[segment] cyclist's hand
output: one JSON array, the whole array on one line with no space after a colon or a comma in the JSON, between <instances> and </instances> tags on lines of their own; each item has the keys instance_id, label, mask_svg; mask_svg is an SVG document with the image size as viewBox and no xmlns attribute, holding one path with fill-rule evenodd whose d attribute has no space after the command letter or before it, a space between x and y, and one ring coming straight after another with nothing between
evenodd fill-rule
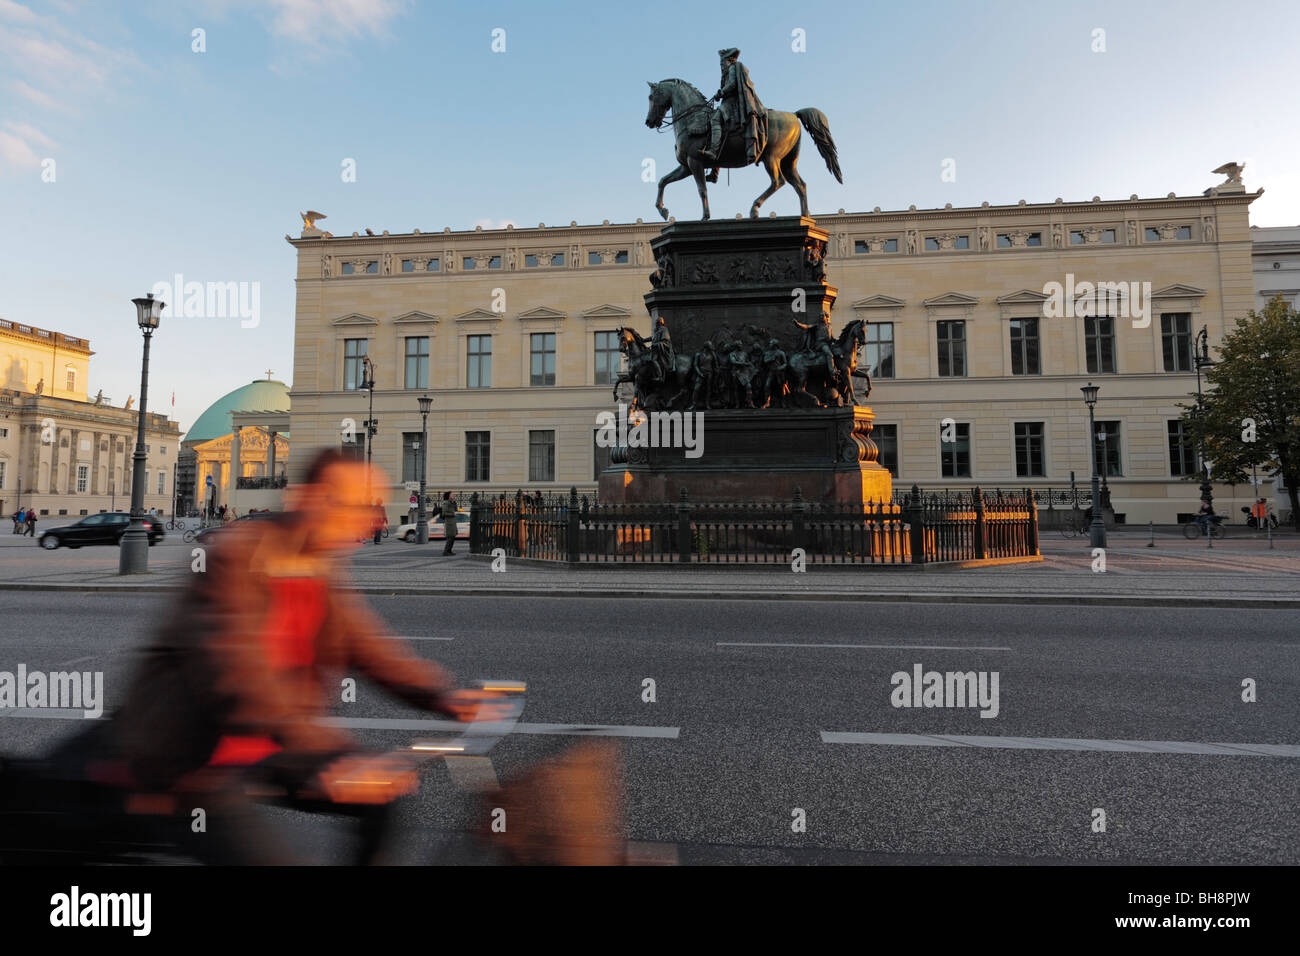
<instances>
[{"instance_id":1,"label":"cyclist's hand","mask_svg":"<svg viewBox=\"0 0 1300 956\"><path fill-rule=\"evenodd\" d=\"M509 715L509 709L504 695L496 691L474 690L467 689L454 691L440 697L440 709L462 722L469 722L477 719L487 721L503 720Z\"/></svg>"},{"instance_id":2,"label":"cyclist's hand","mask_svg":"<svg viewBox=\"0 0 1300 956\"><path fill-rule=\"evenodd\" d=\"M416 791L419 785L418 774L407 765L387 755L351 755L340 758L329 765L318 775L319 785L328 799L335 803L366 804L384 804Z\"/></svg>"}]
</instances>

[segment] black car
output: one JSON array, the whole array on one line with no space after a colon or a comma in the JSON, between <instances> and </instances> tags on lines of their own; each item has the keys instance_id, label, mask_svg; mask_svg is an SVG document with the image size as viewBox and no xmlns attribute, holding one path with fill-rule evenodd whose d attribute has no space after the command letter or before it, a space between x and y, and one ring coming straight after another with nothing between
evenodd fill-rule
<instances>
[{"instance_id":1,"label":"black car","mask_svg":"<svg viewBox=\"0 0 1300 956\"><path fill-rule=\"evenodd\" d=\"M90 515L71 525L51 529L42 533L39 540L42 547L50 551L63 546L75 549L82 546L101 545L118 546L130 522L130 514L121 512L107 512ZM144 516L143 521L150 545L154 545L164 537L163 524L151 516Z\"/></svg>"}]
</instances>

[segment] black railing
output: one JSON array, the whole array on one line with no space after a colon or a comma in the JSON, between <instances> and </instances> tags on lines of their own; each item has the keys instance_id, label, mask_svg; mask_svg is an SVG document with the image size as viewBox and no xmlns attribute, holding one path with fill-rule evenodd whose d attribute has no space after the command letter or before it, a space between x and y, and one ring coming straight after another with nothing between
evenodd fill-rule
<instances>
[{"instance_id":1,"label":"black railing","mask_svg":"<svg viewBox=\"0 0 1300 956\"><path fill-rule=\"evenodd\" d=\"M903 501L855 506L808 503L798 495L789 502L693 503L683 491L678 502L645 504L596 504L571 489L569 496L502 495L470 499L470 552L478 555L496 554L578 564L684 564L739 565L903 565L1038 556L1038 515L1028 490L986 497L980 490L924 495L915 485Z\"/></svg>"},{"instance_id":2,"label":"black railing","mask_svg":"<svg viewBox=\"0 0 1300 956\"><path fill-rule=\"evenodd\" d=\"M262 489L282 489L287 487L287 476L241 476L237 478L237 489L255 490Z\"/></svg>"}]
</instances>

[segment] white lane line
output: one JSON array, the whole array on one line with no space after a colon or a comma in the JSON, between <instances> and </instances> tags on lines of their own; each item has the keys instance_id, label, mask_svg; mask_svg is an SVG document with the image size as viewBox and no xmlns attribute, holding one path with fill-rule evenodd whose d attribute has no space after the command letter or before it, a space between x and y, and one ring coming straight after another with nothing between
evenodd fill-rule
<instances>
[{"instance_id":1,"label":"white lane line","mask_svg":"<svg viewBox=\"0 0 1300 956\"><path fill-rule=\"evenodd\" d=\"M0 716L7 716L27 718L62 719L88 719L84 710L63 708L24 708L2 707L0 711Z\"/></svg>"},{"instance_id":2,"label":"white lane line","mask_svg":"<svg viewBox=\"0 0 1300 956\"><path fill-rule=\"evenodd\" d=\"M861 733L820 731L822 743L858 744L892 746L963 747L1002 749L1181 754L1227 756L1260 756L1300 758L1300 745L1092 739L961 735L934 735L899 733Z\"/></svg>"},{"instance_id":3,"label":"white lane line","mask_svg":"<svg viewBox=\"0 0 1300 956\"><path fill-rule=\"evenodd\" d=\"M1011 651L1012 647L988 646L935 646L902 644L888 645L810 643L794 642L715 642L716 646L773 647L828 648L903 650L938 651Z\"/></svg>"},{"instance_id":4,"label":"white lane line","mask_svg":"<svg viewBox=\"0 0 1300 956\"><path fill-rule=\"evenodd\" d=\"M629 737L678 739L680 729L676 727L621 725L529 723L516 723L512 732L526 734ZM362 718L322 717L319 722L329 726L357 729L436 731L460 732L467 726L461 722L433 719L391 718Z\"/></svg>"},{"instance_id":5,"label":"white lane line","mask_svg":"<svg viewBox=\"0 0 1300 956\"><path fill-rule=\"evenodd\" d=\"M421 636L397 636L395 635L391 638L396 640L419 641L452 641L455 639L451 637Z\"/></svg>"},{"instance_id":6,"label":"white lane line","mask_svg":"<svg viewBox=\"0 0 1300 956\"><path fill-rule=\"evenodd\" d=\"M444 760L450 776L458 788L468 791L484 791L496 789L500 784L490 758L485 756L449 756Z\"/></svg>"}]
</instances>

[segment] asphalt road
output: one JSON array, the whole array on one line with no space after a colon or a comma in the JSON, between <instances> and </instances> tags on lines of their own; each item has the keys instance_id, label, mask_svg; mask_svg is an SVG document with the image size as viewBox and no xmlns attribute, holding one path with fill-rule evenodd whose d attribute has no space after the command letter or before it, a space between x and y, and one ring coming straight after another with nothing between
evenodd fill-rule
<instances>
[{"instance_id":1,"label":"asphalt road","mask_svg":"<svg viewBox=\"0 0 1300 956\"><path fill-rule=\"evenodd\" d=\"M1216 610L829 602L604 601L597 592L585 598L379 597L372 601L398 634L423 638L412 645L461 676L526 680L528 732L510 736L492 754L493 773L503 780L576 743L575 725L605 725L624 755L628 833L643 854L670 862L831 862L1300 863L1300 613L1280 610ZM167 594L0 593L0 670L103 670L109 708L120 697L136 648L174 600ZM402 825L411 860L451 853L480 813L440 764L430 770ZM984 719L977 708L894 707L891 674L922 670L995 672L999 675L998 715ZM0 753L35 753L83 725L79 720L21 718L0 709ZM344 719L424 717L364 683L358 701L335 710ZM285 814L282 822L321 858L332 852L333 831L316 821ZM357 736L375 748L397 747L428 734L416 729L364 729ZM822 733L899 735L828 743ZM1106 741L1148 741L1135 752L1114 752ZM1257 703L1242 702L1242 681L1257 681ZM806 812L807 832L791 832L796 807ZM1215 743L1245 745L1241 751L1185 746ZM1106 811L1106 832L1092 829L1097 808ZM655 703L642 701L646 679L655 681Z\"/></svg>"}]
</instances>

